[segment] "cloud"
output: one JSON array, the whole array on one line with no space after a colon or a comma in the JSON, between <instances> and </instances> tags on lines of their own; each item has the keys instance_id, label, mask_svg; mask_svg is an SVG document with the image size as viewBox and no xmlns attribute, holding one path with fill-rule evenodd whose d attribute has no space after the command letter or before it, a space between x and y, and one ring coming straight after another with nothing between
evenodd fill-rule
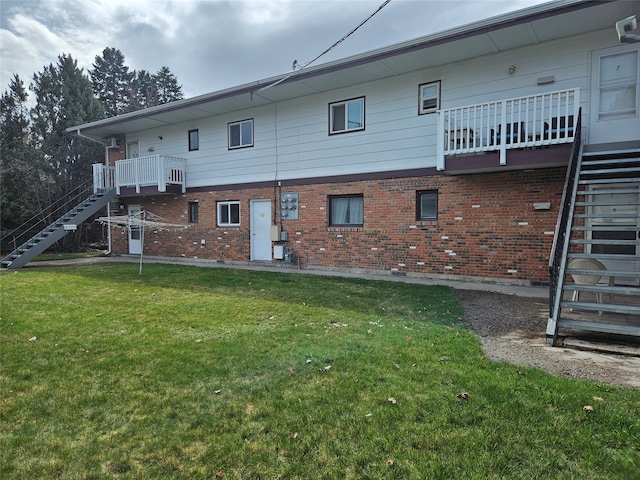
<instances>
[{"instance_id":1,"label":"cloud","mask_svg":"<svg viewBox=\"0 0 640 480\"><path fill-rule=\"evenodd\" d=\"M382 0L206 0L20 0L3 0L1 4L0 57L0 83L6 87L15 71L28 83L35 72L56 61L59 54L70 54L86 72L105 47L117 48L125 55L125 63L132 69L155 72L162 66L168 66L182 84L184 93L192 96L289 72L294 59L303 64L315 57L339 39L380 6ZM316 63L318 64L425 35L540 2L540 0L419 0L393 0L353 35Z\"/></svg>"}]
</instances>

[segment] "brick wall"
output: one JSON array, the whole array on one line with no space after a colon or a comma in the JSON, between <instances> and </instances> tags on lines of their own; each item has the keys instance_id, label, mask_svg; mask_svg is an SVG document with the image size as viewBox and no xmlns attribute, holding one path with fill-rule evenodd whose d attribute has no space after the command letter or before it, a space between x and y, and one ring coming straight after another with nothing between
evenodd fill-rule
<instances>
[{"instance_id":1,"label":"brick wall","mask_svg":"<svg viewBox=\"0 0 640 480\"><path fill-rule=\"evenodd\" d=\"M547 267L564 181L565 167L497 173L452 176L440 175L282 187L282 192L299 192L299 220L282 220L283 230L288 232L288 246L304 266L359 268L449 276L477 277L543 283L548 281ZM249 212L251 199L274 198L280 192L270 187L229 191L201 192L175 196L161 196L126 200L173 222L188 223L188 202L198 201L200 222L185 230L162 231L146 229L145 253L150 255L179 256L232 261L250 261L250 231ZM359 228L328 227L328 195L364 194L364 225ZM416 193L420 190L438 190L438 219L429 221L416 221ZM241 227L216 227L216 201L239 200L241 204ZM113 247L115 253L127 252L126 234L115 229ZM551 210L535 210L534 203L551 202ZM278 210L275 217L280 224ZM274 202L274 210L280 202Z\"/></svg>"}]
</instances>

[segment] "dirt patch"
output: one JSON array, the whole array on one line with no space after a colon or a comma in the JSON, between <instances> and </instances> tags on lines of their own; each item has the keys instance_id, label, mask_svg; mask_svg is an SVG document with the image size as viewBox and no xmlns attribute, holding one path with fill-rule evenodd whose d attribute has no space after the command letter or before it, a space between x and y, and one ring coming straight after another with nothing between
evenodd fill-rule
<instances>
[{"instance_id":1,"label":"dirt patch","mask_svg":"<svg viewBox=\"0 0 640 480\"><path fill-rule=\"evenodd\" d=\"M545 299L470 290L456 290L456 295L464 310L471 327L477 335L486 354L491 359L519 365L536 367L551 373L571 378L585 379L615 385L640 388L640 356L620 355L558 347L547 347L545 333L548 315L548 308Z\"/></svg>"}]
</instances>

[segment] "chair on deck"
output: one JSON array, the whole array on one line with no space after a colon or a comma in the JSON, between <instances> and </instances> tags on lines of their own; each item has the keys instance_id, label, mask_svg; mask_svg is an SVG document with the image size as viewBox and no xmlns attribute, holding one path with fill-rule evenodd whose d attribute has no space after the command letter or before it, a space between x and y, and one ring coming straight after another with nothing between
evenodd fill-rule
<instances>
[{"instance_id":1,"label":"chair on deck","mask_svg":"<svg viewBox=\"0 0 640 480\"><path fill-rule=\"evenodd\" d=\"M563 116L559 117L560 121L560 126L558 129L558 118L552 118L551 123L551 129L546 121L544 124L544 133L543 137L546 141L546 139L566 138L574 135L574 118L572 114L567 117Z\"/></svg>"},{"instance_id":2,"label":"chair on deck","mask_svg":"<svg viewBox=\"0 0 640 480\"><path fill-rule=\"evenodd\" d=\"M595 274L570 274L573 279L575 285L597 285L603 276L609 276L608 286L615 286L615 277L606 274L606 268L604 264L598 260L586 258L574 258L569 261L567 268L571 269L584 270L599 270L603 272L601 275ZM579 291L573 291L572 300L575 302L579 301ZM602 304L602 293L598 292L595 292L597 303ZM609 295L609 300L611 303L611 295ZM600 310L598 314L602 313Z\"/></svg>"},{"instance_id":3,"label":"chair on deck","mask_svg":"<svg viewBox=\"0 0 640 480\"><path fill-rule=\"evenodd\" d=\"M506 124L506 134L501 134L501 125L498 125L497 130L491 129L491 145L500 145L504 136L506 144L518 143L526 141L525 132L525 126L524 122Z\"/></svg>"}]
</instances>

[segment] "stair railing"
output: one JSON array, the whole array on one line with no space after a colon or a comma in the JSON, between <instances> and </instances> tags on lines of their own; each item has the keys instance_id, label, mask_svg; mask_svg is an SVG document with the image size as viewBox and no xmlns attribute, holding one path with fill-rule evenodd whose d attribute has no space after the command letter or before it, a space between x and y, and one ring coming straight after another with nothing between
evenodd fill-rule
<instances>
[{"instance_id":1,"label":"stair railing","mask_svg":"<svg viewBox=\"0 0 640 480\"><path fill-rule=\"evenodd\" d=\"M577 179L582 156L581 127L581 108L578 112L575 133L569 165L566 176L562 196L549 263L549 320L547 328L547 342L551 347L557 341L557 323L560 313L560 307L566 267L576 194L578 185Z\"/></svg>"},{"instance_id":2,"label":"stair railing","mask_svg":"<svg viewBox=\"0 0 640 480\"><path fill-rule=\"evenodd\" d=\"M58 219L68 212L84 200L90 197L93 193L93 179L89 179L52 204L34 215L28 220L5 235L0 240L3 250L12 251L26 242L42 230L49 226L54 220L51 219Z\"/></svg>"}]
</instances>

